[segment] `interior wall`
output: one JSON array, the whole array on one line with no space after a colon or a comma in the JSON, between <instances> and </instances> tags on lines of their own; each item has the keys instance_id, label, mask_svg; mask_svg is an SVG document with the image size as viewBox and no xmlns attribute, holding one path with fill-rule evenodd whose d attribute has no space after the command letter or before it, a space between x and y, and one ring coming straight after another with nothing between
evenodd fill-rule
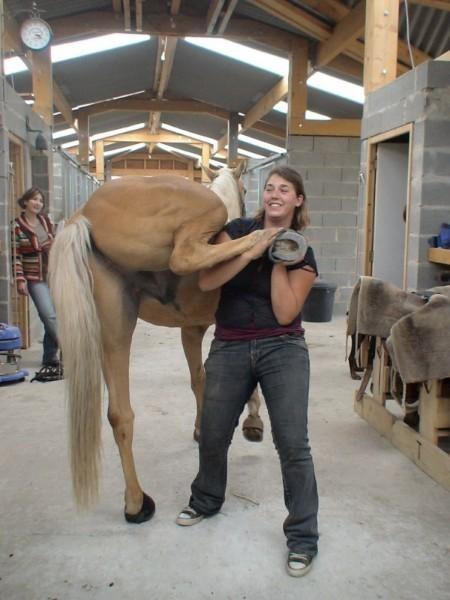
<instances>
[{"instance_id":1,"label":"interior wall","mask_svg":"<svg viewBox=\"0 0 450 600\"><path fill-rule=\"evenodd\" d=\"M405 260L405 222L403 217L406 212L408 177L408 160L409 144L386 142L378 144L377 153L377 165L375 191L372 275L378 278L403 288Z\"/></svg>"},{"instance_id":2,"label":"interior wall","mask_svg":"<svg viewBox=\"0 0 450 600\"><path fill-rule=\"evenodd\" d=\"M265 164L261 161L253 161L249 163L246 185L248 191L246 202L249 214L253 214L260 205L263 185L269 171L276 164L287 164L300 172L304 181L310 219L310 224L305 233L315 253L321 279L326 282L336 284L334 314L345 314L353 287L357 277L357 249L358 184L360 157L360 138L317 136L289 136L286 153L273 163Z\"/></svg>"}]
</instances>

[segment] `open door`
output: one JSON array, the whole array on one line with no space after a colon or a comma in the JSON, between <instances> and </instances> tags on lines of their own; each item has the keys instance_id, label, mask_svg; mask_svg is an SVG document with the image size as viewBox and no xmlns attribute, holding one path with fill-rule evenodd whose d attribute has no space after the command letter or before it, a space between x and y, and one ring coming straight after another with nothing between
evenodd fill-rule
<instances>
[{"instance_id":1,"label":"open door","mask_svg":"<svg viewBox=\"0 0 450 600\"><path fill-rule=\"evenodd\" d=\"M369 140L369 160L368 179L366 189L366 225L365 234L366 240L365 275L370 275L405 289L407 272L408 252L409 192L411 149L411 128L407 125L406 130L393 132Z\"/></svg>"}]
</instances>

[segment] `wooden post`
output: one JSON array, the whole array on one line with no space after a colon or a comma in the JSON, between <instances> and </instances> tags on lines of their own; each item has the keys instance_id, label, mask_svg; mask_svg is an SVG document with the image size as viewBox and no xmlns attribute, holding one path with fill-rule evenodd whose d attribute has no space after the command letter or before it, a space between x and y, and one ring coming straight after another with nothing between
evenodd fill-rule
<instances>
[{"instance_id":1,"label":"wooden post","mask_svg":"<svg viewBox=\"0 0 450 600\"><path fill-rule=\"evenodd\" d=\"M378 0L374 2L366 2L366 16L364 62L364 89L366 94L382 86L396 78L397 66L398 36L399 6L399 0Z\"/></svg>"},{"instance_id":2,"label":"wooden post","mask_svg":"<svg viewBox=\"0 0 450 600\"><path fill-rule=\"evenodd\" d=\"M206 167L209 167L210 159L210 146L207 142L202 145L202 165ZM210 180L206 172L202 169L201 172L201 182L204 183L208 183L211 181Z\"/></svg>"},{"instance_id":3,"label":"wooden post","mask_svg":"<svg viewBox=\"0 0 450 600\"><path fill-rule=\"evenodd\" d=\"M238 149L238 143L239 121L238 113L231 113L228 122L228 158L227 163L229 167L234 167L237 165Z\"/></svg>"},{"instance_id":4,"label":"wooden post","mask_svg":"<svg viewBox=\"0 0 450 600\"><path fill-rule=\"evenodd\" d=\"M104 145L103 140L98 140L95 145L96 169L96 175L97 179L101 182L105 181L104 157Z\"/></svg>"},{"instance_id":5,"label":"wooden post","mask_svg":"<svg viewBox=\"0 0 450 600\"><path fill-rule=\"evenodd\" d=\"M35 99L33 109L44 121L47 125L52 126L53 122L53 86L52 67L50 46L41 51L31 53L32 67L32 86Z\"/></svg>"},{"instance_id":6,"label":"wooden post","mask_svg":"<svg viewBox=\"0 0 450 600\"><path fill-rule=\"evenodd\" d=\"M288 98L288 106L287 135L301 135L305 119L305 114L307 107L307 87L308 65L308 46L306 41L299 41L292 50L289 57L289 75Z\"/></svg>"},{"instance_id":7,"label":"wooden post","mask_svg":"<svg viewBox=\"0 0 450 600\"><path fill-rule=\"evenodd\" d=\"M86 113L81 113L78 118L78 123L79 127L78 131L79 143L79 151L78 155L80 164L88 169L89 163L89 115Z\"/></svg>"}]
</instances>

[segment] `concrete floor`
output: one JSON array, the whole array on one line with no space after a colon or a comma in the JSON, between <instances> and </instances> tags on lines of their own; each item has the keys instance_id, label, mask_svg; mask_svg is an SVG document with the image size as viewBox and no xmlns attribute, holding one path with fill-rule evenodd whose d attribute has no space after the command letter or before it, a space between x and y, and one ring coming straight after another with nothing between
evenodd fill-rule
<instances>
[{"instance_id":1,"label":"concrete floor","mask_svg":"<svg viewBox=\"0 0 450 600\"><path fill-rule=\"evenodd\" d=\"M151 522L136 527L123 520L123 488L120 462L108 424L104 423L104 453L101 502L90 513L76 513L71 496L66 445L66 415L62 381L44 384L26 382L0 388L2 418L0 422L0 598L6 600L72 600L87 599L154 600L262 600L304 598L311 600L450 599L450 495L353 413L352 400L355 383L348 376L345 358L344 319L339 318L328 324L306 324L312 362L310 431L320 495L320 551L311 574L303 579L290 578L284 571L285 543L281 527L285 514L278 461L273 447L265 408L266 435L262 444L250 444L237 432L230 453L228 498L220 514L190 529L175 526L174 517L188 499L189 486L197 467L197 448L192 439L194 402L189 389L187 368L182 355L178 331L139 324L134 338L132 368L132 395L136 418L134 449L142 485L157 501L157 513ZM24 365L34 370L39 364L40 349L38 344L24 353Z\"/></svg>"}]
</instances>

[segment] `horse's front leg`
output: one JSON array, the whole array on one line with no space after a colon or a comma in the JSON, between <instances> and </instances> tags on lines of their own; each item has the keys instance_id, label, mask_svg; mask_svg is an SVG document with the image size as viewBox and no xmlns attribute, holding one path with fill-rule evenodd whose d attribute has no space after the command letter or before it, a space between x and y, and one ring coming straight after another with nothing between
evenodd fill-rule
<instances>
[{"instance_id":1,"label":"horse's front leg","mask_svg":"<svg viewBox=\"0 0 450 600\"><path fill-rule=\"evenodd\" d=\"M244 421L242 427L244 437L249 441L256 442L261 442L263 438L264 425L259 415L259 412L261 401L257 388L255 388L247 404L248 412L248 416Z\"/></svg>"},{"instance_id":2,"label":"horse's front leg","mask_svg":"<svg viewBox=\"0 0 450 600\"><path fill-rule=\"evenodd\" d=\"M125 517L128 522L140 523L150 519L153 515L155 508L154 501L143 492L138 479L132 450L134 415L130 402L129 385L129 361L132 336L137 320L137 301L131 295L121 275L96 260L93 268L96 280L95 299L100 320L103 351L103 371L108 390L109 401L108 406L108 417L120 455L125 483Z\"/></svg>"},{"instance_id":3,"label":"horse's front leg","mask_svg":"<svg viewBox=\"0 0 450 600\"><path fill-rule=\"evenodd\" d=\"M208 327L206 326L190 326L181 328L181 338L184 351L190 372L191 382L191 388L195 396L197 409L193 437L198 442L200 431L200 423L203 403L203 399L205 384L205 374L202 357L202 344L203 338Z\"/></svg>"}]
</instances>

